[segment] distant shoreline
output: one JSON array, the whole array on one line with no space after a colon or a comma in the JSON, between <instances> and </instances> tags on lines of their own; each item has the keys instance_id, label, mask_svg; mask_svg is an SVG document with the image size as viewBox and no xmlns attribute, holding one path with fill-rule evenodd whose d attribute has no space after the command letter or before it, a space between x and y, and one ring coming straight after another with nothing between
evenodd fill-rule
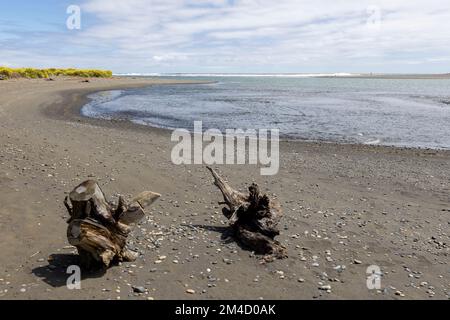
<instances>
[{"instance_id":1,"label":"distant shoreline","mask_svg":"<svg viewBox=\"0 0 450 320\"><path fill-rule=\"evenodd\" d=\"M362 75L357 75L346 77L349 78L354 78L375 79L406 79L404 80L411 79L411 80L418 79L450 79L450 74L360 74Z\"/></svg>"},{"instance_id":2,"label":"distant shoreline","mask_svg":"<svg viewBox=\"0 0 450 320\"><path fill-rule=\"evenodd\" d=\"M374 79L450 79L450 73L440 74L396 74L374 73L278 73L280 74L272 73L250 73L246 74L234 73L141 73L143 74L135 73L122 74L113 74L118 77L155 78L175 77L184 78L182 77L191 78L200 78L207 77L205 78L224 77L259 77L296 78L333 78L346 79L351 78Z\"/></svg>"}]
</instances>

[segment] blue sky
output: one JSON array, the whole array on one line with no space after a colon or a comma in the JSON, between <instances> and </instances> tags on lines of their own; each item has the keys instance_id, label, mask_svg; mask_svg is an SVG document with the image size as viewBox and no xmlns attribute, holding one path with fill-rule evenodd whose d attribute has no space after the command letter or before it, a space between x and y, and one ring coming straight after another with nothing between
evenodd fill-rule
<instances>
[{"instance_id":1,"label":"blue sky","mask_svg":"<svg viewBox=\"0 0 450 320\"><path fill-rule=\"evenodd\" d=\"M446 0L318 0L314 1L290 0L77 0L20 0L12 1L0 0L0 65L42 67L108 68L118 73L138 72L279 73L390 72L397 73L450 73L450 3ZM66 27L67 7L72 4L81 7L81 30L70 30Z\"/></svg>"}]
</instances>

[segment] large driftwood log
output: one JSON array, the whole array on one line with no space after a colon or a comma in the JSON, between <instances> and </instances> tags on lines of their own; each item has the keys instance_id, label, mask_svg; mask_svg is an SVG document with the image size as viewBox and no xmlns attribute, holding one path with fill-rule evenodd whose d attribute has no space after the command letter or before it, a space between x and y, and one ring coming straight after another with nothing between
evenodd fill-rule
<instances>
[{"instance_id":1,"label":"large driftwood log","mask_svg":"<svg viewBox=\"0 0 450 320\"><path fill-rule=\"evenodd\" d=\"M134 225L142 219L145 215L144 209L150 205L161 196L159 194L147 191L141 193L132 199L129 204L120 195L117 207L113 207L113 205L106 200L104 194L98 184L92 180L88 180L76 187L65 199L64 203L70 215L68 222L67 236L69 243L75 246L78 250L82 265L86 268L91 268L94 264L98 264L108 267L113 260L124 261L134 261L137 257L137 253L130 250L126 247L126 240Z\"/></svg>"},{"instance_id":2,"label":"large driftwood log","mask_svg":"<svg viewBox=\"0 0 450 320\"><path fill-rule=\"evenodd\" d=\"M270 200L267 195L261 195L257 184L252 184L249 188L249 194L247 195L237 191L230 187L217 173L214 169L208 167L214 178L214 184L219 188L225 200L219 204L226 204L229 208L223 208L223 213L229 220L229 224L233 231L235 238L243 244L253 250L257 253L266 255L266 261L275 258L281 259L287 257L285 247L273 238L280 233L277 226L282 216L282 211L278 203L274 200Z\"/></svg>"}]
</instances>

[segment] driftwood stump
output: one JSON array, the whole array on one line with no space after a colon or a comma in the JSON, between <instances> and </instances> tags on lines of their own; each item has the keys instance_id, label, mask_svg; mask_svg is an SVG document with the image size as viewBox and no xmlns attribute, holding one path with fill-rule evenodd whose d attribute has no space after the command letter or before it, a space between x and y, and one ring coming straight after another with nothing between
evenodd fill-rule
<instances>
[{"instance_id":1,"label":"driftwood stump","mask_svg":"<svg viewBox=\"0 0 450 320\"><path fill-rule=\"evenodd\" d=\"M229 207L222 209L224 216L229 219L229 224L233 231L234 237L244 245L252 249L257 253L266 255L265 259L268 260L275 258L281 259L287 257L286 252L286 248L273 238L280 233L277 226L282 216L282 211L277 201L269 199L267 195L261 195L257 184L252 184L249 188L249 194L246 195L233 189L218 175L214 169L208 167L214 178L214 184L219 188L225 200L219 204L225 204Z\"/></svg>"},{"instance_id":2,"label":"driftwood stump","mask_svg":"<svg viewBox=\"0 0 450 320\"><path fill-rule=\"evenodd\" d=\"M90 269L96 264L107 268L113 260L124 261L132 261L136 259L138 254L130 250L126 246L126 240L134 225L142 219L145 215L144 209L153 203L160 195L156 193L145 191L133 198L129 204L120 195L117 207L114 208L113 205L106 200L104 194L98 184L92 180L88 180L76 187L65 199L64 203L70 215L68 222L67 236L69 243L77 248L83 267Z\"/></svg>"}]
</instances>

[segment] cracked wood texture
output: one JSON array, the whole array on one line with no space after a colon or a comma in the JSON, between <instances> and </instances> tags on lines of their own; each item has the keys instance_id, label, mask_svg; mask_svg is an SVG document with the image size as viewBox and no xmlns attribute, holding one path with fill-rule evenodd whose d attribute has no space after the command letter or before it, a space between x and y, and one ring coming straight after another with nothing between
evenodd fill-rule
<instances>
[{"instance_id":1,"label":"cracked wood texture","mask_svg":"<svg viewBox=\"0 0 450 320\"><path fill-rule=\"evenodd\" d=\"M223 213L229 220L229 224L233 231L235 237L240 243L258 253L266 255L265 260L269 261L275 258L280 259L287 257L286 248L279 243L275 238L279 233L278 224L282 216L282 211L279 204L276 200L272 200L266 195L261 195L258 185L252 184L249 188L249 194L244 194L235 190L221 177L217 173L213 168L207 167L213 176L215 184L222 193L224 200L221 204L225 204L229 208L223 208Z\"/></svg>"},{"instance_id":2,"label":"cracked wood texture","mask_svg":"<svg viewBox=\"0 0 450 320\"><path fill-rule=\"evenodd\" d=\"M72 191L65 199L64 203L69 213L67 236L69 243L77 248L81 261L82 267L90 269L96 266L108 267L113 260L124 261L132 261L136 259L138 254L128 249L126 245L126 241L135 224L139 222L145 215L144 209L152 204L161 195L146 190L135 197L128 203L120 195L117 207L107 201L103 192L95 180L88 180L75 187Z\"/></svg>"}]
</instances>

